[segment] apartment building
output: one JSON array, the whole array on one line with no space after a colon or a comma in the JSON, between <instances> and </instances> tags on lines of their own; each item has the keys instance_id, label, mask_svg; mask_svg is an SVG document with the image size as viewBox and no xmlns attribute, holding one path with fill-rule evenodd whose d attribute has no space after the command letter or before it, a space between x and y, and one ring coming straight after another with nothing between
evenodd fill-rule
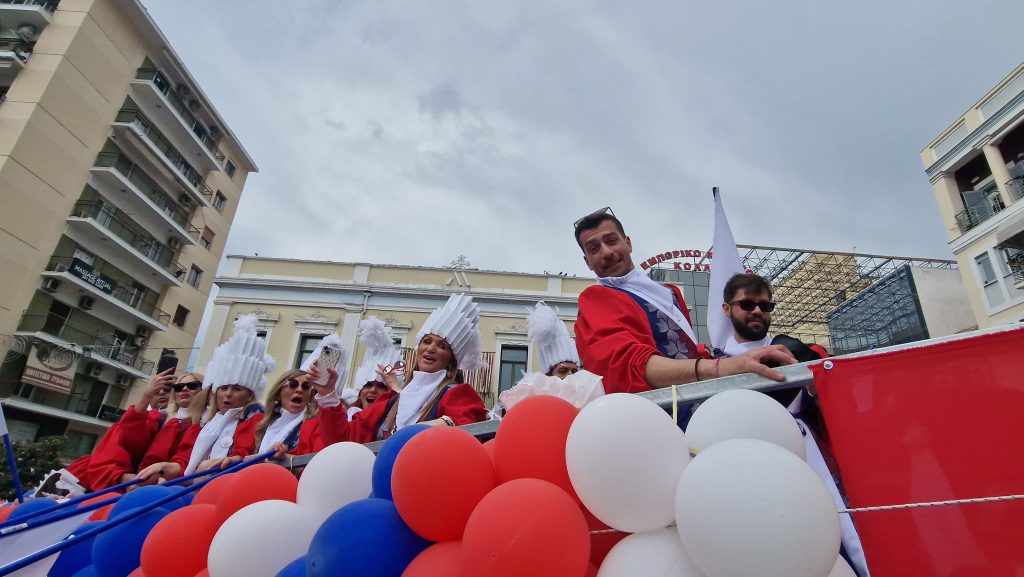
<instances>
[{"instance_id":1,"label":"apartment building","mask_svg":"<svg viewBox=\"0 0 1024 577\"><path fill-rule=\"evenodd\" d=\"M949 238L949 244L958 262L963 282L979 327L984 328L1024 320L1024 202L1020 202L1024 194L1024 63L1022 63L937 136L921 153L922 161L932 186Z\"/></svg>"},{"instance_id":2,"label":"apartment building","mask_svg":"<svg viewBox=\"0 0 1024 577\"><path fill-rule=\"evenodd\" d=\"M128 403L133 403L163 351L175 351L182 369L188 363L215 272L248 174L257 170L254 163L138 0L0 0L0 239L0 269L5 274L0 296L0 339L6 354L0 369L0 395L12 435L19 440L64 434L69 455L86 453Z\"/></svg>"}]
</instances>

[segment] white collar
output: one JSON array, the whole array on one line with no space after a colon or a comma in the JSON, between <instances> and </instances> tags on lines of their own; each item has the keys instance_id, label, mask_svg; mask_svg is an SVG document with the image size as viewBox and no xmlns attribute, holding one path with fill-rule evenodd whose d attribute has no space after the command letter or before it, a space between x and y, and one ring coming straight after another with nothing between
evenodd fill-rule
<instances>
[{"instance_id":1,"label":"white collar","mask_svg":"<svg viewBox=\"0 0 1024 577\"><path fill-rule=\"evenodd\" d=\"M257 454L261 454L277 444L284 442L297 426L301 425L304 420L305 411L301 411L297 413L292 413L282 408L279 415L267 428L258 450Z\"/></svg>"},{"instance_id":2,"label":"white collar","mask_svg":"<svg viewBox=\"0 0 1024 577\"><path fill-rule=\"evenodd\" d=\"M189 417L189 409L180 407L178 407L176 413L175 418L180 419L185 419Z\"/></svg>"},{"instance_id":3,"label":"white collar","mask_svg":"<svg viewBox=\"0 0 1024 577\"><path fill-rule=\"evenodd\" d=\"M441 370L433 373L414 371L412 380L402 390L399 396L395 422L395 427L399 429L416 423L424 406L437 389L447 375L447 371Z\"/></svg>"},{"instance_id":4,"label":"white collar","mask_svg":"<svg viewBox=\"0 0 1024 577\"><path fill-rule=\"evenodd\" d=\"M631 272L619 277L598 277L597 280L600 285L624 290L646 301L656 308L678 326L680 330L684 331L695 345L699 342L689 322L676 304L673 290L652 280L638 269L634 268Z\"/></svg>"},{"instance_id":5,"label":"white collar","mask_svg":"<svg viewBox=\"0 0 1024 577\"><path fill-rule=\"evenodd\" d=\"M238 423L238 415L243 408L231 408L224 412L219 412L207 423L203 425L193 447L184 475L189 475L194 472L200 463L207 458L221 458L226 457L232 446L234 433Z\"/></svg>"},{"instance_id":6,"label":"white collar","mask_svg":"<svg viewBox=\"0 0 1024 577\"><path fill-rule=\"evenodd\" d=\"M728 356L736 356L757 348L769 345L771 341L770 337L766 335L763 339L755 341L738 342L733 334L728 338L721 352Z\"/></svg>"}]
</instances>

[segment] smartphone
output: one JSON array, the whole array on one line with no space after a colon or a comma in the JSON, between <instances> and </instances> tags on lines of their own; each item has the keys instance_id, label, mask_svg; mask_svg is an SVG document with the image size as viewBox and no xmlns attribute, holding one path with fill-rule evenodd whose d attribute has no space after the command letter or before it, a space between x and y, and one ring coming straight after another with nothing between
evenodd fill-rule
<instances>
[{"instance_id":1,"label":"smartphone","mask_svg":"<svg viewBox=\"0 0 1024 577\"><path fill-rule=\"evenodd\" d=\"M329 346L324 346L319 356L316 361L318 367L322 372L320 384L327 384L328 377L327 369L335 369L337 364L341 358L342 351L337 348Z\"/></svg>"},{"instance_id":2,"label":"smartphone","mask_svg":"<svg viewBox=\"0 0 1024 577\"><path fill-rule=\"evenodd\" d=\"M166 354L161 356L158 362L156 372L158 374L170 369L176 370L178 359L174 354Z\"/></svg>"}]
</instances>

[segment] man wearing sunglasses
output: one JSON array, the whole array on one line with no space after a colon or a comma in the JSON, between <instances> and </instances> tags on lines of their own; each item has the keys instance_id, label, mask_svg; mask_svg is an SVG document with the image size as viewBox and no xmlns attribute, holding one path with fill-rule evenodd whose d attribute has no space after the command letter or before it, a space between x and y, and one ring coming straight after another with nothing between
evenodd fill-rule
<instances>
[{"instance_id":1,"label":"man wearing sunglasses","mask_svg":"<svg viewBox=\"0 0 1024 577\"><path fill-rule=\"evenodd\" d=\"M784 380L783 374L770 368L767 364L784 365L796 362L791 353L782 346L759 347L734 357L704 359L699 356L686 305L678 288L657 283L635 268L631 258L632 245L621 224L608 207L583 217L575 222L575 237L588 267L597 275L598 284L587 288L579 296L579 311L575 330L578 352L585 367L604 378L606 392L639 392L741 373L753 372L778 381Z\"/></svg>"},{"instance_id":2,"label":"man wearing sunglasses","mask_svg":"<svg viewBox=\"0 0 1024 577\"><path fill-rule=\"evenodd\" d=\"M763 278L753 273L735 274L729 279L724 287L722 309L733 325L733 334L729 338L723 348L723 353L728 356L737 356L755 348L770 345L768 334L775 304L772 300L772 290L770 284Z\"/></svg>"}]
</instances>

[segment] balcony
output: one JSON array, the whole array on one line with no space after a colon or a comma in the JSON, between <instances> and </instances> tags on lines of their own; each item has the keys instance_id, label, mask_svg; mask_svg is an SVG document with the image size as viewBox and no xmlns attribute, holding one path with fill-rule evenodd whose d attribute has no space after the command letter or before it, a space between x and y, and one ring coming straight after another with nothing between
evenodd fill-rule
<instances>
[{"instance_id":1,"label":"balcony","mask_svg":"<svg viewBox=\"0 0 1024 577\"><path fill-rule=\"evenodd\" d=\"M52 21L52 14L57 8L59 1L41 0L0 0L0 18L5 24L13 22L13 26L8 25L9 29L28 25L34 26L39 32Z\"/></svg>"},{"instance_id":2,"label":"balcony","mask_svg":"<svg viewBox=\"0 0 1024 577\"><path fill-rule=\"evenodd\" d=\"M1006 208L1001 197L991 203L977 204L956 214L955 219L961 234L965 234L969 231L997 214ZM1018 176L1007 182L1006 187L1010 196L1010 204L1015 203L1024 196L1024 176Z\"/></svg>"},{"instance_id":3,"label":"balcony","mask_svg":"<svg viewBox=\"0 0 1024 577\"><path fill-rule=\"evenodd\" d=\"M1013 281L1018 288L1024 288L1024 261L1024 253L1019 253L1013 256L1012 256L1007 259L1007 264L1013 276Z\"/></svg>"},{"instance_id":4,"label":"balcony","mask_svg":"<svg viewBox=\"0 0 1024 577\"><path fill-rule=\"evenodd\" d=\"M171 196L167 193L137 165L121 154L114 152L100 154L92 170L93 178L104 190L116 190L125 194L117 196L119 205L128 211L148 230L164 229L180 243L194 245L198 242L200 231L189 222L194 214L194 204L190 204L191 209L174 202ZM192 203L192 196L185 192L182 196L187 203Z\"/></svg>"},{"instance_id":5,"label":"balcony","mask_svg":"<svg viewBox=\"0 0 1024 577\"><path fill-rule=\"evenodd\" d=\"M23 70L32 53L32 45L21 38L16 37L14 38L0 38L0 83L9 84Z\"/></svg>"},{"instance_id":6,"label":"balcony","mask_svg":"<svg viewBox=\"0 0 1024 577\"><path fill-rule=\"evenodd\" d=\"M152 118L160 110L165 111L170 122L166 123L168 135L177 141L190 158L194 158L205 170L220 170L224 156L217 151L215 141L204 124L190 111L190 105L195 106L196 100L191 100L188 104L175 90L171 82L156 68L145 67L138 69L133 83L132 99L145 108Z\"/></svg>"},{"instance_id":7,"label":"balcony","mask_svg":"<svg viewBox=\"0 0 1024 577\"><path fill-rule=\"evenodd\" d=\"M181 286L186 269L174 260L174 252L145 233L121 220L115 208L100 201L79 201L75 206L68 223L67 235L88 250L98 254L141 283L160 286Z\"/></svg>"},{"instance_id":8,"label":"balcony","mask_svg":"<svg viewBox=\"0 0 1024 577\"><path fill-rule=\"evenodd\" d=\"M1006 183L1006 186L1010 194L1012 204L1024 197L1024 176L1017 176Z\"/></svg>"},{"instance_id":9,"label":"balcony","mask_svg":"<svg viewBox=\"0 0 1024 577\"><path fill-rule=\"evenodd\" d=\"M108 263L95 267L79 259L71 257L53 257L42 276L61 280L55 291L49 291L55 299L71 306L90 311L91 315L127 332L133 332L141 323L154 330L166 331L172 316L156 306L158 293L133 286L133 278ZM83 307L83 297L88 297L93 301L87 309Z\"/></svg>"},{"instance_id":10,"label":"balcony","mask_svg":"<svg viewBox=\"0 0 1024 577\"><path fill-rule=\"evenodd\" d=\"M144 358L145 348L137 346L119 337L113 332L91 331L72 324L69 319L53 314L29 315L23 315L16 334L20 336L28 336L71 349L89 358L140 378L148 378L156 365L153 361Z\"/></svg>"},{"instance_id":11,"label":"balcony","mask_svg":"<svg viewBox=\"0 0 1024 577\"><path fill-rule=\"evenodd\" d=\"M138 111L130 109L121 109L118 114L113 125L115 136L122 144L126 142L137 147L142 154L150 156L154 162L167 167L170 174L201 203L206 207L212 207L213 192L203 180L201 175L178 151L156 126Z\"/></svg>"}]
</instances>

